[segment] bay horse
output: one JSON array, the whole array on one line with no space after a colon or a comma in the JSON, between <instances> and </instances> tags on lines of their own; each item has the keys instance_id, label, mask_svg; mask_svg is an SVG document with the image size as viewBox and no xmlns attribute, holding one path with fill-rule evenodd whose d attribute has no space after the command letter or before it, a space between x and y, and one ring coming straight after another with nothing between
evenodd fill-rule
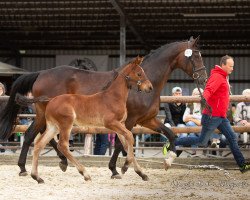
<instances>
[{"instance_id":1,"label":"bay horse","mask_svg":"<svg viewBox=\"0 0 250 200\"><path fill-rule=\"evenodd\" d=\"M135 124L141 125L163 134L167 137L170 142L170 150L175 152L175 148L174 144L175 136L172 131L168 128L156 118L159 111L160 101L160 95L162 90L173 71L178 68L182 70L190 76L198 84L204 84L207 78L206 70L199 50L197 45L199 37L195 38L191 37L189 40L170 43L163 46L145 56L141 66L154 87L154 91L147 95L143 93L139 94L133 90L130 90L127 103L128 115L125 124L127 129L131 131ZM112 71L104 72L97 72L82 70L67 66L63 66L54 68L20 76L13 84L7 105L0 117L0 139L7 139L12 133L17 115L20 106L15 101L16 94L19 93L24 95L31 91L34 97L43 96L53 97L67 93L84 94L89 95L101 91L103 86L106 85L108 80L112 79L114 74ZM47 102L36 104L36 117L34 121L25 133L25 140L23 144L18 164L21 170L20 175L27 175L25 164L29 147L38 133L45 131L45 119L44 114ZM122 144L117 140L113 154L109 164L109 168L112 172L112 178L121 178L116 169L116 162L119 154L122 150ZM50 144L54 147L61 159L59 166L64 172L67 167L67 160L57 149L55 140L51 140ZM121 66L118 70L122 68Z\"/></svg>"},{"instance_id":2,"label":"bay horse","mask_svg":"<svg viewBox=\"0 0 250 200\"><path fill-rule=\"evenodd\" d=\"M69 138L73 125L84 126L103 126L117 133L119 138L127 152L127 157L121 171L124 175L132 161L134 164L134 170L144 180L148 180L148 176L144 173L134 157L133 151L134 139L132 132L126 129L125 123L127 116L127 112L126 103L128 96L129 89L133 87L133 85L137 85L138 91L143 91L148 93L154 88L148 79L143 69L139 66L142 62L142 58L138 57L134 61L125 66L118 74L106 90L92 95L68 94L59 95L50 100L44 96L31 99L29 99L24 96L17 94L16 101L22 105L27 105L30 103L48 102L45 112L46 126L46 130L39 139L35 141L31 176L39 183L45 182L38 176L38 158L41 151L52 138L59 134L59 141L57 147L73 164L84 177L86 181L91 180L90 176L87 172L84 166L79 163L73 156L69 149Z\"/></svg>"}]
</instances>

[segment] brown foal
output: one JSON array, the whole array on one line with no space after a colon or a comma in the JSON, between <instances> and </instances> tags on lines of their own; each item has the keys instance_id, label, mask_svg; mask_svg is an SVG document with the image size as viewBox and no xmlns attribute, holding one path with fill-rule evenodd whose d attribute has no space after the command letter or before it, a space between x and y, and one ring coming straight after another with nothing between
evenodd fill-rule
<instances>
[{"instance_id":1,"label":"brown foal","mask_svg":"<svg viewBox=\"0 0 250 200\"><path fill-rule=\"evenodd\" d=\"M120 71L115 79L107 89L101 92L91 95L66 94L58 96L50 100L43 97L38 97L31 100L33 103L41 101L50 101L47 105L45 113L46 121L46 130L35 143L34 148L34 153L32 163L32 169L31 176L39 183L45 182L38 176L38 158L41 151L54 136L58 134L60 135L58 144L58 148L73 164L84 177L86 181L91 180L90 176L83 165L78 162L73 156L69 150L69 137L73 125L84 126L104 126L107 128L116 132L124 147L127 152L126 160L122 168L123 175L127 170L130 164L133 162L135 172L144 180L148 180L148 176L144 173L134 157L133 150L134 139L132 133L125 127L125 123L127 116L127 112L126 103L128 96L129 89L134 86L137 86L138 91L150 92L153 87L140 65L142 61L142 58L138 57L133 61ZM26 97L21 96L17 97L17 103L18 99Z\"/></svg>"}]
</instances>

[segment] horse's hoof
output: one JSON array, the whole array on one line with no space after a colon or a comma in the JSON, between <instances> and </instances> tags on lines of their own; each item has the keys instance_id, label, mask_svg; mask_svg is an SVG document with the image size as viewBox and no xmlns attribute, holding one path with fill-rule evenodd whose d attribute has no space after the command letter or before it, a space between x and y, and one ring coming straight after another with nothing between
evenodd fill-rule
<instances>
[{"instance_id":1,"label":"horse's hoof","mask_svg":"<svg viewBox=\"0 0 250 200\"><path fill-rule=\"evenodd\" d=\"M44 182L44 180L40 178L37 180L38 184L43 184Z\"/></svg>"},{"instance_id":2,"label":"horse's hoof","mask_svg":"<svg viewBox=\"0 0 250 200\"><path fill-rule=\"evenodd\" d=\"M37 175L31 174L31 177L38 182L38 184L44 183L44 180L39 177L35 176Z\"/></svg>"},{"instance_id":3,"label":"horse's hoof","mask_svg":"<svg viewBox=\"0 0 250 200\"><path fill-rule=\"evenodd\" d=\"M89 176L85 176L84 179L86 181L91 181L91 177Z\"/></svg>"},{"instance_id":4,"label":"horse's hoof","mask_svg":"<svg viewBox=\"0 0 250 200\"><path fill-rule=\"evenodd\" d=\"M164 162L164 167L166 171L171 167L171 161L169 159L165 159Z\"/></svg>"},{"instance_id":5,"label":"horse's hoof","mask_svg":"<svg viewBox=\"0 0 250 200\"><path fill-rule=\"evenodd\" d=\"M121 169L121 173L124 174L125 174L125 173L128 169L128 167L123 166Z\"/></svg>"},{"instance_id":6,"label":"horse's hoof","mask_svg":"<svg viewBox=\"0 0 250 200\"><path fill-rule=\"evenodd\" d=\"M111 179L122 179L122 177L118 174L114 175L113 176L112 174Z\"/></svg>"},{"instance_id":7,"label":"horse's hoof","mask_svg":"<svg viewBox=\"0 0 250 200\"><path fill-rule=\"evenodd\" d=\"M149 181L149 177L146 175L145 174L142 178L142 180L147 181Z\"/></svg>"},{"instance_id":8,"label":"horse's hoof","mask_svg":"<svg viewBox=\"0 0 250 200\"><path fill-rule=\"evenodd\" d=\"M64 172L68 169L67 168L68 165L61 162L59 162L59 166L62 171Z\"/></svg>"},{"instance_id":9,"label":"horse's hoof","mask_svg":"<svg viewBox=\"0 0 250 200\"><path fill-rule=\"evenodd\" d=\"M28 172L27 171L23 171L22 173L22 170L19 174L19 176L27 176L28 174Z\"/></svg>"}]
</instances>

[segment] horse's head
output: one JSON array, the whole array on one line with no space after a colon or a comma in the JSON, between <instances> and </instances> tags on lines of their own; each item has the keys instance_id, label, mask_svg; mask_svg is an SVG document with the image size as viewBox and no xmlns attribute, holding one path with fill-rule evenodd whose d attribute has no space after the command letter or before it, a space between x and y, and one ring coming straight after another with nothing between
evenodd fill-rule
<instances>
[{"instance_id":1,"label":"horse's head","mask_svg":"<svg viewBox=\"0 0 250 200\"><path fill-rule=\"evenodd\" d=\"M195 80L197 84L201 84L202 85L206 83L207 77L206 69L204 65L202 57L200 52L198 49L197 44L199 40L199 37L195 38L195 40L192 36L189 41L185 42L183 42L183 48L181 48L181 52L178 56L178 61L177 65L181 68L191 77Z\"/></svg>"},{"instance_id":2,"label":"horse's head","mask_svg":"<svg viewBox=\"0 0 250 200\"><path fill-rule=\"evenodd\" d=\"M151 83L143 70L140 65L142 63L143 59L143 58L138 56L135 60L128 64L129 65L127 68L126 72L124 72L126 80L127 80L128 86L130 88L134 85L136 85L138 89L138 91L150 92L153 88L152 84Z\"/></svg>"}]
</instances>

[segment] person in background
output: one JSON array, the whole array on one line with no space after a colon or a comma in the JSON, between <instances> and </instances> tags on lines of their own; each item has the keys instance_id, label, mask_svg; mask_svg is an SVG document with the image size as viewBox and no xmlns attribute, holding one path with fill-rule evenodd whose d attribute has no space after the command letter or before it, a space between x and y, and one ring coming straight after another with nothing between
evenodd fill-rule
<instances>
[{"instance_id":1,"label":"person in background","mask_svg":"<svg viewBox=\"0 0 250 200\"><path fill-rule=\"evenodd\" d=\"M235 111L234 120L236 125L241 126L250 126L250 102L242 102L238 103ZM243 143L246 143L248 139L248 134L249 133L245 132L242 134L243 138L242 139ZM250 89L245 89L244 91L243 89L242 95L250 95Z\"/></svg>"},{"instance_id":2,"label":"person in background","mask_svg":"<svg viewBox=\"0 0 250 200\"><path fill-rule=\"evenodd\" d=\"M30 105L26 107L21 107L21 109L20 113L23 114L34 114L35 112L35 108L33 104L31 105ZM19 120L19 124L24 125L30 125L32 122L33 121L32 118L28 117L20 117ZM32 94L30 91L27 95L28 98L32 98Z\"/></svg>"},{"instance_id":3,"label":"person in background","mask_svg":"<svg viewBox=\"0 0 250 200\"><path fill-rule=\"evenodd\" d=\"M0 82L0 96L8 96L6 94L6 90L4 84ZM5 107L7 102L5 101L0 101L0 112L2 112ZM1 151L2 153L5 152L5 149L0 149L0 153ZM1 143L0 146L2 146Z\"/></svg>"},{"instance_id":4,"label":"person in background","mask_svg":"<svg viewBox=\"0 0 250 200\"><path fill-rule=\"evenodd\" d=\"M108 147L109 145L109 143L108 134L96 134L96 138L94 150L94 155L105 155Z\"/></svg>"},{"instance_id":5,"label":"person in background","mask_svg":"<svg viewBox=\"0 0 250 200\"><path fill-rule=\"evenodd\" d=\"M165 126L170 127L176 126L177 127L184 127L186 126L184 121L183 120L183 116L186 109L186 104L184 103L166 103L164 107L164 109L166 117L164 121ZM179 87L174 87L172 90L172 96L182 96L182 89ZM187 133L182 133L177 136L181 138L187 136ZM161 137L161 141L166 141L167 139L162 134Z\"/></svg>"},{"instance_id":6,"label":"person in background","mask_svg":"<svg viewBox=\"0 0 250 200\"><path fill-rule=\"evenodd\" d=\"M199 103L188 103L186 106L186 108L183 116L183 120L186 124L187 127L190 127L201 126L201 116L202 118L201 109L201 104ZM192 96L200 96L200 93L203 93L203 89L201 89L200 87L200 92L199 91L198 88L195 88L192 92ZM193 136L195 137L199 137L199 133L190 133L186 136L189 137ZM194 149L193 152L190 154L195 156L196 152ZM198 146L196 145L192 145L193 146L190 146L194 148Z\"/></svg>"},{"instance_id":7,"label":"person in background","mask_svg":"<svg viewBox=\"0 0 250 200\"><path fill-rule=\"evenodd\" d=\"M211 74L208 80L203 94L204 97L203 102L207 105L203 111L201 120L202 128L201 133L199 137L195 137L177 138L175 144L178 145L192 145L197 144L203 146L207 144L212 134L216 128L225 136L229 143L229 146L236 162L239 167L240 171L243 173L250 170L250 163L245 161L243 155L240 150L235 134L231 126L230 122L227 118L227 112L229 105L229 99L230 89L229 80L228 76L233 72L234 62L233 57L226 55L221 58L220 65L216 65L214 69L212 69Z\"/></svg>"},{"instance_id":8,"label":"person in background","mask_svg":"<svg viewBox=\"0 0 250 200\"><path fill-rule=\"evenodd\" d=\"M4 84L0 82L0 96L8 96L6 94L6 90ZM6 101L0 101L0 111L1 113L4 108L6 104Z\"/></svg>"}]
</instances>

